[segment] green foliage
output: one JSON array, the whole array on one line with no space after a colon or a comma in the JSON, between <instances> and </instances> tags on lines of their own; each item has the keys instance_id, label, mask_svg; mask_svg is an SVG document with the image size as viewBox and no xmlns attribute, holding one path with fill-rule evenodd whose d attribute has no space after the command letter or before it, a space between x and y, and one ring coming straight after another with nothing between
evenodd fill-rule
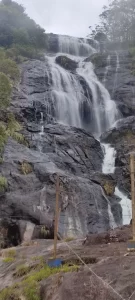
<instances>
[{"instance_id":1,"label":"green foliage","mask_svg":"<svg viewBox=\"0 0 135 300\"><path fill-rule=\"evenodd\" d=\"M104 6L102 12L100 16L100 25L96 25L94 29L90 26L92 38L93 37L96 39L97 36L99 41L106 41L106 36L109 41L111 41L115 43L121 43L126 46L130 45L135 43L135 1L133 0L110 0L108 6Z\"/></svg>"},{"instance_id":2,"label":"green foliage","mask_svg":"<svg viewBox=\"0 0 135 300\"><path fill-rule=\"evenodd\" d=\"M134 59L135 57L135 47L133 47L129 49L129 52Z\"/></svg>"},{"instance_id":3,"label":"green foliage","mask_svg":"<svg viewBox=\"0 0 135 300\"><path fill-rule=\"evenodd\" d=\"M31 271L31 267L30 266L22 265L20 266L18 266L17 269L15 273L15 277L21 277L27 274Z\"/></svg>"},{"instance_id":4,"label":"green foliage","mask_svg":"<svg viewBox=\"0 0 135 300\"><path fill-rule=\"evenodd\" d=\"M11 91L12 91L10 81L7 76L3 73L0 72L0 108L6 107L4 108L8 107L9 103L10 105L10 101Z\"/></svg>"},{"instance_id":5,"label":"green foliage","mask_svg":"<svg viewBox=\"0 0 135 300\"><path fill-rule=\"evenodd\" d=\"M7 179L5 177L1 176L0 177L0 192L5 192L6 189L8 184L7 183Z\"/></svg>"},{"instance_id":6,"label":"green foliage","mask_svg":"<svg viewBox=\"0 0 135 300\"><path fill-rule=\"evenodd\" d=\"M66 237L64 241L66 242L69 242L74 240L74 237L67 237L67 239Z\"/></svg>"},{"instance_id":7,"label":"green foliage","mask_svg":"<svg viewBox=\"0 0 135 300\"><path fill-rule=\"evenodd\" d=\"M40 300L39 291L39 287L37 283L33 281L34 282L29 283L29 285L27 285L24 289L24 294L26 298L26 300Z\"/></svg>"},{"instance_id":8,"label":"green foliage","mask_svg":"<svg viewBox=\"0 0 135 300\"><path fill-rule=\"evenodd\" d=\"M7 263L11 263L14 262L15 259L12 257L6 257L8 258L4 258L3 261L3 262Z\"/></svg>"},{"instance_id":9,"label":"green foliage","mask_svg":"<svg viewBox=\"0 0 135 300\"><path fill-rule=\"evenodd\" d=\"M10 113L8 113L8 120L7 129L10 133L16 131L20 131L22 128L20 124L16 121L14 114Z\"/></svg>"},{"instance_id":10,"label":"green foliage","mask_svg":"<svg viewBox=\"0 0 135 300\"><path fill-rule=\"evenodd\" d=\"M9 288L7 288L0 292L0 300L20 300L20 298L18 294L18 290L17 290L13 287Z\"/></svg>"},{"instance_id":11,"label":"green foliage","mask_svg":"<svg viewBox=\"0 0 135 300\"><path fill-rule=\"evenodd\" d=\"M49 266L45 265L41 270L33 272L33 274L30 274L32 275L26 277L26 279L22 282L25 284L29 284L34 281L36 282L40 282L42 280L47 278L52 275L62 272L64 273L76 271L78 268L78 266L71 266L71 267L67 265L64 265L60 268L50 268Z\"/></svg>"},{"instance_id":12,"label":"green foliage","mask_svg":"<svg viewBox=\"0 0 135 300\"><path fill-rule=\"evenodd\" d=\"M14 80L19 80L19 78L20 74L19 69L17 65L13 60L9 59L4 59L0 60L0 72L4 73L6 75L10 78Z\"/></svg>"},{"instance_id":13,"label":"green foliage","mask_svg":"<svg viewBox=\"0 0 135 300\"><path fill-rule=\"evenodd\" d=\"M10 250L5 250L4 253L5 258L6 257L15 258L16 256L16 250L14 249L8 249Z\"/></svg>"},{"instance_id":14,"label":"green foliage","mask_svg":"<svg viewBox=\"0 0 135 300\"><path fill-rule=\"evenodd\" d=\"M6 127L1 121L0 123L0 153L2 154L4 147L4 146L7 141L8 135L7 137Z\"/></svg>"},{"instance_id":15,"label":"green foliage","mask_svg":"<svg viewBox=\"0 0 135 300\"><path fill-rule=\"evenodd\" d=\"M94 54L90 57L91 61L97 68L100 67L106 67L107 63L107 58L106 54L103 54L97 53L95 54Z\"/></svg>"},{"instance_id":16,"label":"green foliage","mask_svg":"<svg viewBox=\"0 0 135 300\"><path fill-rule=\"evenodd\" d=\"M16 132L11 132L10 136L19 143L24 145L28 147L29 146L27 141L26 140L24 135L20 133Z\"/></svg>"},{"instance_id":17,"label":"green foliage","mask_svg":"<svg viewBox=\"0 0 135 300\"><path fill-rule=\"evenodd\" d=\"M0 4L0 46L9 48L10 47L14 44L25 46L29 45L35 48L40 48L45 49L47 44L45 32L45 30L36 24L33 20L28 17L23 6L18 4L14 1L7 0L3 0Z\"/></svg>"},{"instance_id":18,"label":"green foliage","mask_svg":"<svg viewBox=\"0 0 135 300\"><path fill-rule=\"evenodd\" d=\"M6 58L6 53L4 48L0 48L0 60L2 60Z\"/></svg>"},{"instance_id":19,"label":"green foliage","mask_svg":"<svg viewBox=\"0 0 135 300\"><path fill-rule=\"evenodd\" d=\"M114 194L115 190L115 185L110 181L106 181L103 186L105 191L106 195L111 196Z\"/></svg>"},{"instance_id":20,"label":"green foliage","mask_svg":"<svg viewBox=\"0 0 135 300\"><path fill-rule=\"evenodd\" d=\"M28 162L24 161L23 161L21 165L21 171L23 175L27 175L31 173L32 173L33 169L32 167Z\"/></svg>"},{"instance_id":21,"label":"green foliage","mask_svg":"<svg viewBox=\"0 0 135 300\"><path fill-rule=\"evenodd\" d=\"M16 285L16 283L13 287L7 288L0 292L0 300L20 300L19 295L24 296L26 300L40 300L39 289L40 291L40 281L47 278L52 275L59 274L61 277L61 273L74 272L78 270L78 266L72 266L64 265L60 268L50 268L46 265L40 264L40 270L36 270L32 273L26 276L26 278L21 282ZM26 275L24 274L30 271L28 269L29 268L24 265L19 267L18 268L18 273L19 277ZM31 273L31 268L30 270Z\"/></svg>"}]
</instances>

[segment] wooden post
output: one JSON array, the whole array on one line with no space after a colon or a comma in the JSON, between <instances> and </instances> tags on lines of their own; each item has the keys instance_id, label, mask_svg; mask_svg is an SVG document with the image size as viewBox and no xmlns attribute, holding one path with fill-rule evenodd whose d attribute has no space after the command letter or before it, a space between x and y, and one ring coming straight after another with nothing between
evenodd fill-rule
<instances>
[{"instance_id":1,"label":"wooden post","mask_svg":"<svg viewBox=\"0 0 135 300\"><path fill-rule=\"evenodd\" d=\"M133 241L135 241L135 180L134 165L134 154L131 154L130 157L130 161L131 177L131 187L132 203L132 221L133 237Z\"/></svg>"},{"instance_id":2,"label":"wooden post","mask_svg":"<svg viewBox=\"0 0 135 300\"><path fill-rule=\"evenodd\" d=\"M59 175L57 174L56 190L56 203L55 214L55 218L54 233L54 259L56 259L57 253L57 237L58 229L59 213L59 198L60 190L59 179Z\"/></svg>"}]
</instances>

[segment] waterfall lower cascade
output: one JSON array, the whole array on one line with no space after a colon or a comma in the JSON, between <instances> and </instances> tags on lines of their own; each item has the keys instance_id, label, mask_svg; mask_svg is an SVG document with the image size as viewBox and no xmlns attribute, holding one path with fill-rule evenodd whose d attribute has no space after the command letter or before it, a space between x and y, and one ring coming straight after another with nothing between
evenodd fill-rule
<instances>
[{"instance_id":1,"label":"waterfall lower cascade","mask_svg":"<svg viewBox=\"0 0 135 300\"><path fill-rule=\"evenodd\" d=\"M129 225L132 217L132 214L131 201L125 194L120 191L118 187L116 187L115 190L115 196L119 197L121 200L120 205L121 203L122 211L122 224L125 225ZM116 153L115 149L108 144L103 144L103 146L105 153L104 160L102 168L103 173L106 174L113 174L115 170L115 161ZM110 212L110 207L108 209ZM118 225L114 225L115 227Z\"/></svg>"}]
</instances>

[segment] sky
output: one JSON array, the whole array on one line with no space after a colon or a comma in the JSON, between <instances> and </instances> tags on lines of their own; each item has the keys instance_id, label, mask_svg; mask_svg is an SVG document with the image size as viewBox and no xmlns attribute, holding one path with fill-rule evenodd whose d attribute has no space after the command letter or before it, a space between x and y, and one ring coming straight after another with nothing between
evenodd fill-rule
<instances>
[{"instance_id":1,"label":"sky","mask_svg":"<svg viewBox=\"0 0 135 300\"><path fill-rule=\"evenodd\" d=\"M18 3L23 5L26 9L26 11L31 18L32 18L49 33L51 32L59 34L63 34L80 37L86 37L89 32L89 26L93 26L97 23L99 19L98 17L102 10L102 7L108 3L108 0L17 0Z\"/></svg>"}]
</instances>

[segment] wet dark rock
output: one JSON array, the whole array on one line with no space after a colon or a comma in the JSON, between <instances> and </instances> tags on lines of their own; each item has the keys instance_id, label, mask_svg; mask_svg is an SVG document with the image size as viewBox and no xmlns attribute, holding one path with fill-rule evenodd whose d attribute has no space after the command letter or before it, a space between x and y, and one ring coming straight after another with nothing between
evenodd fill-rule
<instances>
[{"instance_id":1,"label":"wet dark rock","mask_svg":"<svg viewBox=\"0 0 135 300\"><path fill-rule=\"evenodd\" d=\"M113 146L114 146L117 152L115 165L116 165L115 175L118 183L119 188L126 194L130 197L131 186L130 185L130 152L134 152L135 146L135 117L129 117L124 119L117 122L117 129L116 127L111 130L108 132L102 135L102 141L109 143Z\"/></svg>"},{"instance_id":2,"label":"wet dark rock","mask_svg":"<svg viewBox=\"0 0 135 300\"><path fill-rule=\"evenodd\" d=\"M78 65L79 64L75 61L66 56L57 56L56 59L56 63L60 65L62 67L67 70L74 71L75 71Z\"/></svg>"},{"instance_id":3,"label":"wet dark rock","mask_svg":"<svg viewBox=\"0 0 135 300\"><path fill-rule=\"evenodd\" d=\"M92 62L97 70L97 68L102 68L106 67L108 63L106 57L107 57L107 53L104 54L96 53L92 55L84 60L86 62Z\"/></svg>"},{"instance_id":4,"label":"wet dark rock","mask_svg":"<svg viewBox=\"0 0 135 300\"><path fill-rule=\"evenodd\" d=\"M97 77L98 75L99 80L103 82L106 71L105 67L108 65L108 68L106 76L106 80L105 85L108 90L110 94L112 99L116 102L117 106L120 110L121 116L127 117L133 115L134 115L135 105L135 87L134 89L135 83L135 78L133 70L133 63L132 58L128 51L124 50L123 51L117 50L119 51L111 51L103 54L102 57L101 61L105 61L106 59L107 64L106 66L95 64L95 70ZM110 58L108 61L108 57Z\"/></svg>"}]
</instances>

